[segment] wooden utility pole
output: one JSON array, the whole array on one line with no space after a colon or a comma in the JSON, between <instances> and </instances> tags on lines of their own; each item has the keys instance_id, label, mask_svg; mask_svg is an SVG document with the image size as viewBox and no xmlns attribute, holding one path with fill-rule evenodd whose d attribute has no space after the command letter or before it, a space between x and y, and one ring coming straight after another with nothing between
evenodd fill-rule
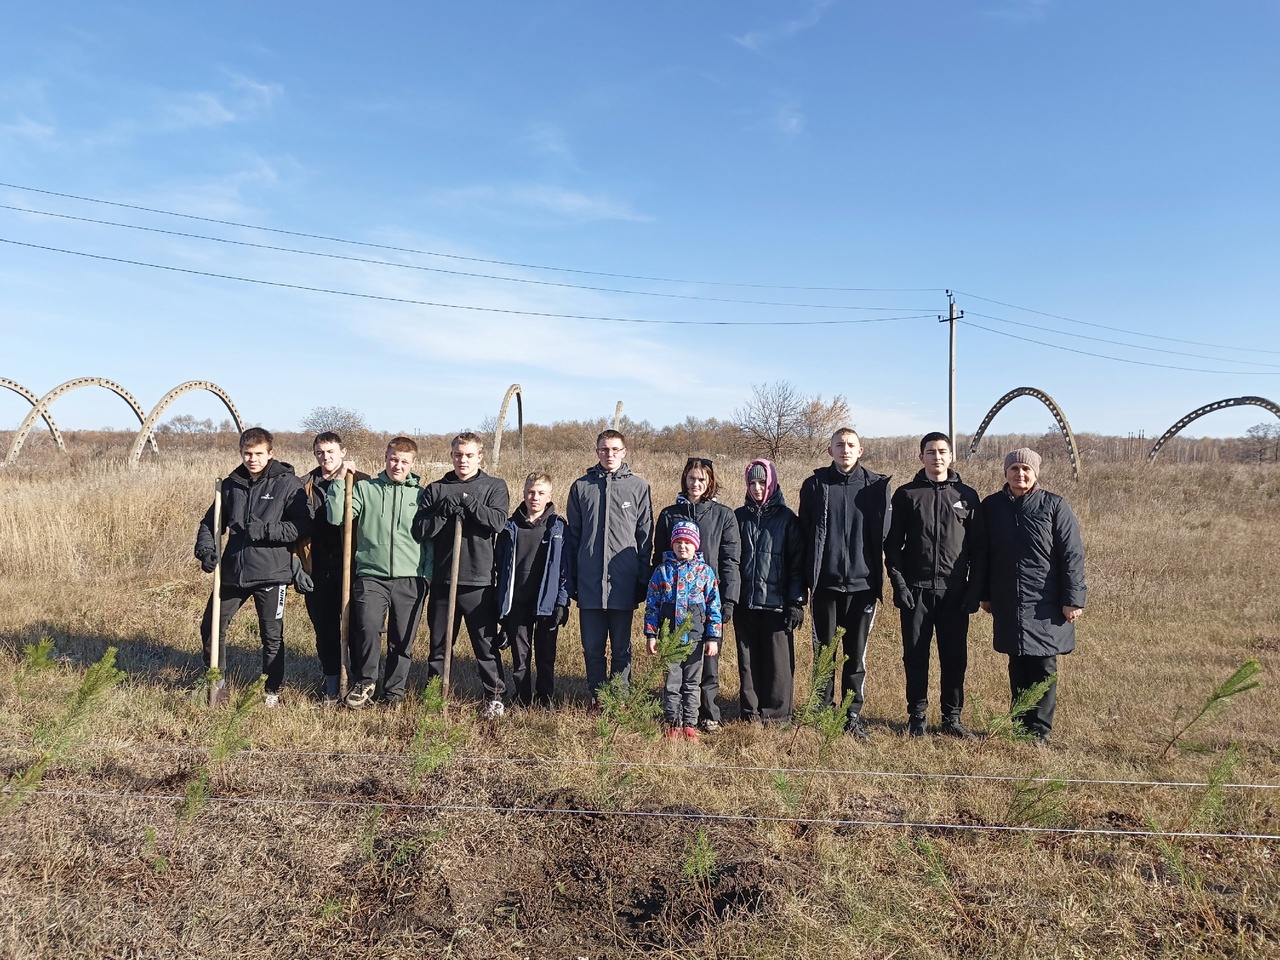
<instances>
[{"instance_id":1,"label":"wooden utility pole","mask_svg":"<svg viewBox=\"0 0 1280 960\"><path fill-rule=\"evenodd\" d=\"M947 289L946 294L949 301L949 316L945 318L938 318L940 322L949 323L950 330L949 365L949 441L954 457L956 449L956 392L955 388L956 366L956 326L957 320L963 317L963 312L958 312L956 307L955 298L951 291Z\"/></svg>"}]
</instances>

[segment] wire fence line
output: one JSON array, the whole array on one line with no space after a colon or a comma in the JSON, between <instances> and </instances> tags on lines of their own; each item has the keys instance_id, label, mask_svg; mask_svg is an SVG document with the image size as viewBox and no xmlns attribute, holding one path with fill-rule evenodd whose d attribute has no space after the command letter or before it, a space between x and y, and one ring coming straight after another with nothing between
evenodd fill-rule
<instances>
[{"instance_id":1,"label":"wire fence line","mask_svg":"<svg viewBox=\"0 0 1280 960\"><path fill-rule=\"evenodd\" d=\"M1055 783L1074 786L1109 786L1157 789L1204 789L1209 785L1203 781L1172 781L1061 777L1055 776L1019 776L1015 774L974 774L832 768L793 767L729 764L683 763L641 760L623 760L614 758L577 760L531 756L519 757L455 754L449 759L456 763L528 765L684 770L733 773L757 773L871 778L1019 783ZM416 759L414 754L402 753L246 748L235 752L240 756L293 757L312 759L409 761ZM167 754L204 754L208 748L200 746L166 746L142 744L113 744L95 741L79 748L107 752L143 752ZM1222 789L1251 790L1280 790L1280 784L1265 783L1230 782L1215 785ZM0 744L0 749L27 751L38 749L33 743Z\"/></svg>"},{"instance_id":2,"label":"wire fence line","mask_svg":"<svg viewBox=\"0 0 1280 960\"><path fill-rule=\"evenodd\" d=\"M404 810L433 813L482 813L548 816L582 816L677 820L700 822L739 822L849 827L978 832L1216 840L1280 841L1280 834L1258 833L1225 833L1147 829L1089 828L1029 825L953 823L948 822L807 817L693 811L635 810L458 804L410 803L404 801L338 800L305 798L208 796L204 802L230 805L259 806L307 806L324 808ZM82 799L159 802L182 802L185 795L39 789L31 795L62 799Z\"/></svg>"}]
</instances>

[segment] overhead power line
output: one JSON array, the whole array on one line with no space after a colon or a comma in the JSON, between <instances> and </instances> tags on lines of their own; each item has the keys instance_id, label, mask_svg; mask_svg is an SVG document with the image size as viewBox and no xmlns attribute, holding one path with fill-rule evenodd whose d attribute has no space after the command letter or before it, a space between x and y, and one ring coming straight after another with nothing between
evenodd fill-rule
<instances>
[{"instance_id":1,"label":"overhead power line","mask_svg":"<svg viewBox=\"0 0 1280 960\"><path fill-rule=\"evenodd\" d=\"M688 320L573 314L440 302L373 294L234 275L135 260L37 244L0 237L0 243L97 260L257 285L377 301L470 311L547 318L650 325L753 327L758 326L788 327L797 326L823 326L890 322L933 318L927 314L903 316L818 320L756 321L716 320Z\"/></svg>"},{"instance_id":2,"label":"overhead power line","mask_svg":"<svg viewBox=\"0 0 1280 960\"><path fill-rule=\"evenodd\" d=\"M1253 346L1243 347L1212 343L1176 338L1086 321L1064 316L985 297L953 288L953 292L959 295L1061 321L1129 335L1183 344L1238 352L1280 354L1280 350L1269 350Z\"/></svg>"},{"instance_id":3,"label":"overhead power line","mask_svg":"<svg viewBox=\"0 0 1280 960\"><path fill-rule=\"evenodd\" d=\"M1004 337L1085 356L1109 360L1117 362L1150 367L1191 372L1237 376L1280 376L1280 371L1215 370L1158 363L1101 354L1038 340L995 329L972 322L966 318L961 321L970 327Z\"/></svg>"},{"instance_id":4,"label":"overhead power line","mask_svg":"<svg viewBox=\"0 0 1280 960\"><path fill-rule=\"evenodd\" d=\"M78 216L4 204L0 204L0 209L93 224L276 252L302 255L348 262L435 273L461 277L623 295L643 296L694 301L791 308L860 311L924 311L923 307L876 306L783 302L715 297L659 291L632 290L471 272L417 264L404 263L272 245Z\"/></svg>"},{"instance_id":5,"label":"overhead power line","mask_svg":"<svg viewBox=\"0 0 1280 960\"><path fill-rule=\"evenodd\" d=\"M1012 325L1090 341L1120 346L1137 350L1142 350L1215 362L1225 362L1250 366L1263 367L1280 370L1280 364L1212 357L1207 357L1202 354L1192 353L1165 348L1135 344L1071 332L1062 331L1049 327L966 310L967 317L978 317Z\"/></svg>"},{"instance_id":6,"label":"overhead power line","mask_svg":"<svg viewBox=\"0 0 1280 960\"><path fill-rule=\"evenodd\" d=\"M0 182L1 187L78 201L100 204L149 213L303 238L425 256L431 256L461 261L529 269L648 282L763 289L845 293L857 292L940 293L942 288L902 288L787 285L688 279L629 274L509 261L418 249L251 224L54 191L10 183Z\"/></svg>"}]
</instances>

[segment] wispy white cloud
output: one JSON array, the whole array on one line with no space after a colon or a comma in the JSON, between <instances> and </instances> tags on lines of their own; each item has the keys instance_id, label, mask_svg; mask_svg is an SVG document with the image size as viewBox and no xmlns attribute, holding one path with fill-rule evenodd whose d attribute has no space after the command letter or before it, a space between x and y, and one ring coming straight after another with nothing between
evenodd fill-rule
<instances>
[{"instance_id":1,"label":"wispy white cloud","mask_svg":"<svg viewBox=\"0 0 1280 960\"><path fill-rule=\"evenodd\" d=\"M209 127L231 122L237 119L236 114L225 105L216 95L204 92L186 93L172 93L166 92L158 97L159 115L163 125L183 128L188 127Z\"/></svg>"},{"instance_id":2,"label":"wispy white cloud","mask_svg":"<svg viewBox=\"0 0 1280 960\"><path fill-rule=\"evenodd\" d=\"M986 8L981 11L983 15L990 18L1003 20L1014 23L1027 23L1041 21L1046 17L1051 0L1003 0L999 5Z\"/></svg>"},{"instance_id":3,"label":"wispy white cloud","mask_svg":"<svg viewBox=\"0 0 1280 960\"><path fill-rule=\"evenodd\" d=\"M524 141L535 154L552 158L562 162L574 170L578 169L577 161L562 131L557 125L546 122L537 122L532 125Z\"/></svg>"},{"instance_id":4,"label":"wispy white cloud","mask_svg":"<svg viewBox=\"0 0 1280 960\"><path fill-rule=\"evenodd\" d=\"M52 142L56 134L56 129L52 124L39 123L22 114L12 123L0 123L0 138L22 139L39 143L47 143Z\"/></svg>"},{"instance_id":5,"label":"wispy white cloud","mask_svg":"<svg viewBox=\"0 0 1280 960\"><path fill-rule=\"evenodd\" d=\"M773 127L781 134L788 137L794 137L803 132L806 118L798 103L789 102L777 104L774 109L770 118Z\"/></svg>"},{"instance_id":6,"label":"wispy white cloud","mask_svg":"<svg viewBox=\"0 0 1280 960\"><path fill-rule=\"evenodd\" d=\"M776 42L791 38L814 27L834 4L836 0L815 0L804 15L770 27L760 28L732 37L733 41L748 50L757 51Z\"/></svg>"},{"instance_id":7,"label":"wispy white cloud","mask_svg":"<svg viewBox=\"0 0 1280 960\"><path fill-rule=\"evenodd\" d=\"M648 221L649 217L636 211L625 201L602 194L592 194L548 184L509 184L505 185L479 185L435 191L426 197L427 202L457 208L471 208L494 216L545 217L576 222L586 222L607 220Z\"/></svg>"}]
</instances>

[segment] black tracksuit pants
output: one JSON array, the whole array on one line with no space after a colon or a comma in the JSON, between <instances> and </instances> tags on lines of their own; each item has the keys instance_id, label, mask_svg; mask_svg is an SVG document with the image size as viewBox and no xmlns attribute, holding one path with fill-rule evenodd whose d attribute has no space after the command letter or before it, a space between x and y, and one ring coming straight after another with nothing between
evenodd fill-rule
<instances>
[{"instance_id":1,"label":"black tracksuit pants","mask_svg":"<svg viewBox=\"0 0 1280 960\"><path fill-rule=\"evenodd\" d=\"M1043 657L1010 655L1008 672L1010 681L1011 697L1014 701L1025 690L1057 673L1057 655ZM1056 706L1056 678L1037 705L1021 716L1021 723L1028 732L1044 738L1048 737L1052 727Z\"/></svg>"},{"instance_id":2,"label":"black tracksuit pants","mask_svg":"<svg viewBox=\"0 0 1280 960\"><path fill-rule=\"evenodd\" d=\"M969 617L964 608L965 585L943 590L913 588L914 608L900 611L903 646L903 660L906 677L906 705L909 716L925 716L927 709L931 646L936 632L940 669L940 689L941 715L944 720L959 720L964 702L963 688L967 663L967 641Z\"/></svg>"},{"instance_id":3,"label":"black tracksuit pants","mask_svg":"<svg viewBox=\"0 0 1280 960\"><path fill-rule=\"evenodd\" d=\"M257 614L263 653L262 672L266 677L265 692L277 693L283 681L284 669L283 617L288 584L251 587L237 587L222 583L220 591L220 636L218 669L225 677L227 657L227 633L231 620L244 603L252 598ZM200 628L205 666L211 666L211 636L213 599L211 595L203 615Z\"/></svg>"},{"instance_id":4,"label":"black tracksuit pants","mask_svg":"<svg viewBox=\"0 0 1280 960\"><path fill-rule=\"evenodd\" d=\"M503 629L510 643L515 701L522 706L529 706L536 700L539 706L550 707L554 689L554 675L558 629L553 616L537 617L535 603L523 604L515 603L503 623Z\"/></svg>"},{"instance_id":5,"label":"black tracksuit pants","mask_svg":"<svg viewBox=\"0 0 1280 960\"><path fill-rule=\"evenodd\" d=\"M859 717L864 704L867 641L875 619L877 599L873 590L842 592L820 588L814 592L811 606L814 632L814 662L816 663L822 647L830 642L838 628L844 627L843 652L846 658L841 674L842 695L854 694L848 717L851 722ZM835 703L834 678L824 691L824 702L829 706Z\"/></svg>"},{"instance_id":6,"label":"black tracksuit pants","mask_svg":"<svg viewBox=\"0 0 1280 960\"><path fill-rule=\"evenodd\" d=\"M401 700L405 697L415 636L421 617L428 586L425 578L413 577L392 578L358 577L353 582L351 615L354 628L351 643L351 685L376 683L381 649L380 634L386 617L387 645L383 695L387 700Z\"/></svg>"},{"instance_id":7,"label":"black tracksuit pants","mask_svg":"<svg viewBox=\"0 0 1280 960\"><path fill-rule=\"evenodd\" d=\"M342 575L340 570L335 573L313 572L314 590L304 595L305 605L315 633L317 654L324 676L336 676L340 674L341 647Z\"/></svg>"},{"instance_id":8,"label":"black tracksuit pants","mask_svg":"<svg viewBox=\"0 0 1280 960\"><path fill-rule=\"evenodd\" d=\"M455 637L464 620L470 638L485 699L489 701L501 700L505 689L497 632L497 600L494 586L458 586L454 624L449 624L448 608L449 584L438 581L432 590L427 612L430 631L430 649L428 661L428 678L443 674L446 646L451 636Z\"/></svg>"},{"instance_id":9,"label":"black tracksuit pants","mask_svg":"<svg viewBox=\"0 0 1280 960\"><path fill-rule=\"evenodd\" d=\"M791 721L793 712L794 642L792 633L786 629L784 613L753 609L738 605L735 609L733 619L739 662L741 716L746 720Z\"/></svg>"},{"instance_id":10,"label":"black tracksuit pants","mask_svg":"<svg viewBox=\"0 0 1280 960\"><path fill-rule=\"evenodd\" d=\"M699 722L711 721L717 723L721 721L721 712L716 700L720 690L719 677L720 653L713 655L704 654L700 682L700 703L698 713Z\"/></svg>"}]
</instances>

